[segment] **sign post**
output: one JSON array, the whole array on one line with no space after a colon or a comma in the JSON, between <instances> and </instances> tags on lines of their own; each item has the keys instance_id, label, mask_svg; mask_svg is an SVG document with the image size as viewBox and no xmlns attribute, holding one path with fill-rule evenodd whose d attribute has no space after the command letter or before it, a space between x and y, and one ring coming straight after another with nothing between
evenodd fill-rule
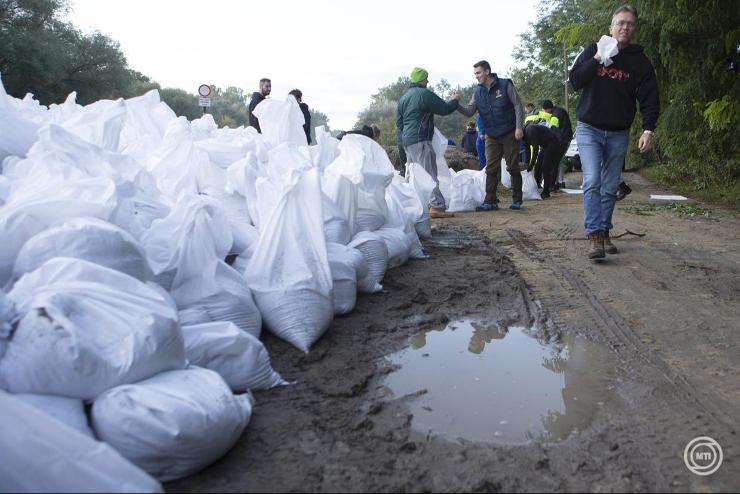
<instances>
[{"instance_id":1,"label":"sign post","mask_svg":"<svg viewBox=\"0 0 740 494\"><path fill-rule=\"evenodd\" d=\"M207 108L211 106L211 99L210 97L211 93L211 89L210 85L203 84L198 87L199 100L199 104L203 109L203 114L206 114Z\"/></svg>"}]
</instances>

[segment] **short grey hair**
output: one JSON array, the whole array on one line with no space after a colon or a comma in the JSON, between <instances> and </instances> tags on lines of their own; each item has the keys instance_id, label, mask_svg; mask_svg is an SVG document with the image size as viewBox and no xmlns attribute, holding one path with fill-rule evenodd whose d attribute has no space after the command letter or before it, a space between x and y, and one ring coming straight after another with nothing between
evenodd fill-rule
<instances>
[{"instance_id":1,"label":"short grey hair","mask_svg":"<svg viewBox=\"0 0 740 494\"><path fill-rule=\"evenodd\" d=\"M637 10L634 6L627 4L625 4L616 9L614 13L613 12L613 17L614 17L619 14L624 12L628 12L634 15L636 19L638 18L638 14Z\"/></svg>"}]
</instances>

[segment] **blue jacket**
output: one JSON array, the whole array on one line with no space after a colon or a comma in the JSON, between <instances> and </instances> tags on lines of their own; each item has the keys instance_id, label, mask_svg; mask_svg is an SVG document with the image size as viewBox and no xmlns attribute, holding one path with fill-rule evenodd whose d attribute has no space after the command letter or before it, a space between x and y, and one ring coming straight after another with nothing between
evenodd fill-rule
<instances>
[{"instance_id":1,"label":"blue jacket","mask_svg":"<svg viewBox=\"0 0 740 494\"><path fill-rule=\"evenodd\" d=\"M514 105L508 96L507 87L511 82L510 80L497 78L495 82L489 89L480 84L476 89L476 101L479 113L486 129L486 134L495 137L500 137L513 132L516 128L516 117Z\"/></svg>"}]
</instances>

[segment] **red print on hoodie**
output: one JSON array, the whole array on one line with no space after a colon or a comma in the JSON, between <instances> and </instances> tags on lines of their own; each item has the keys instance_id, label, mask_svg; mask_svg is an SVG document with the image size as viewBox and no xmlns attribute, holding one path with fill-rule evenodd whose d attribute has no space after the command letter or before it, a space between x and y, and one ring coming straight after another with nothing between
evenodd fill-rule
<instances>
[{"instance_id":1,"label":"red print on hoodie","mask_svg":"<svg viewBox=\"0 0 740 494\"><path fill-rule=\"evenodd\" d=\"M629 72L621 69L615 68L609 68L599 65L597 69L596 75L600 77L608 77L619 80L625 82L629 80L630 76Z\"/></svg>"}]
</instances>

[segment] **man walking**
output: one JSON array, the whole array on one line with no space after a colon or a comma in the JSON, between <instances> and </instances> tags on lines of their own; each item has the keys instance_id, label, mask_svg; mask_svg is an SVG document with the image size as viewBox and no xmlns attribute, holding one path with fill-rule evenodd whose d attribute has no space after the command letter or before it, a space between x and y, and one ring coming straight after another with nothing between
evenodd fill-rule
<instances>
[{"instance_id":1,"label":"man walking","mask_svg":"<svg viewBox=\"0 0 740 494\"><path fill-rule=\"evenodd\" d=\"M468 105L459 107L458 111L470 118L478 111L485 131L486 177L486 197L478 210L489 211L498 209L497 188L500 175L501 158L504 158L512 180L512 199L511 209L518 210L522 208L522 179L519 167L519 142L523 136L523 108L518 94L511 80L502 78L491 72L490 64L485 60L474 64L474 74L479 84Z\"/></svg>"},{"instance_id":2,"label":"man walking","mask_svg":"<svg viewBox=\"0 0 740 494\"><path fill-rule=\"evenodd\" d=\"M609 232L613 227L612 218L622 167L628 146L629 130L634 119L636 108L635 102L639 100L643 131L638 143L640 153L650 149L653 143L653 136L659 113L659 97L656 77L652 64L644 53L642 46L631 43L638 17L637 11L633 6L625 5L618 8L613 15L610 31L611 36L617 41L618 53L610 59L603 57L597 43L586 47L578 57L569 74L569 80L574 89L583 91L577 109L578 121L576 135L583 173L585 231L590 241L589 259L603 259L606 253L615 254L619 251L610 240Z\"/></svg>"},{"instance_id":3,"label":"man walking","mask_svg":"<svg viewBox=\"0 0 740 494\"><path fill-rule=\"evenodd\" d=\"M455 216L445 211L446 207L445 200L439 189L436 158L431 142L434 134L434 115L448 115L454 112L459 106L457 93L453 93L452 99L446 102L427 88L428 84L428 73L425 69L417 67L412 70L410 78L411 83L409 89L399 100L396 115L396 122L400 140L406 154L409 163L419 163L432 177L436 183L429 205L429 218L444 218Z\"/></svg>"},{"instance_id":4,"label":"man walking","mask_svg":"<svg viewBox=\"0 0 740 494\"><path fill-rule=\"evenodd\" d=\"M260 134L261 131L257 117L253 115L253 111L257 105L265 99L271 93L271 80L266 78L260 80L260 92L253 92L249 105L249 118L250 126L254 127Z\"/></svg>"}]
</instances>

